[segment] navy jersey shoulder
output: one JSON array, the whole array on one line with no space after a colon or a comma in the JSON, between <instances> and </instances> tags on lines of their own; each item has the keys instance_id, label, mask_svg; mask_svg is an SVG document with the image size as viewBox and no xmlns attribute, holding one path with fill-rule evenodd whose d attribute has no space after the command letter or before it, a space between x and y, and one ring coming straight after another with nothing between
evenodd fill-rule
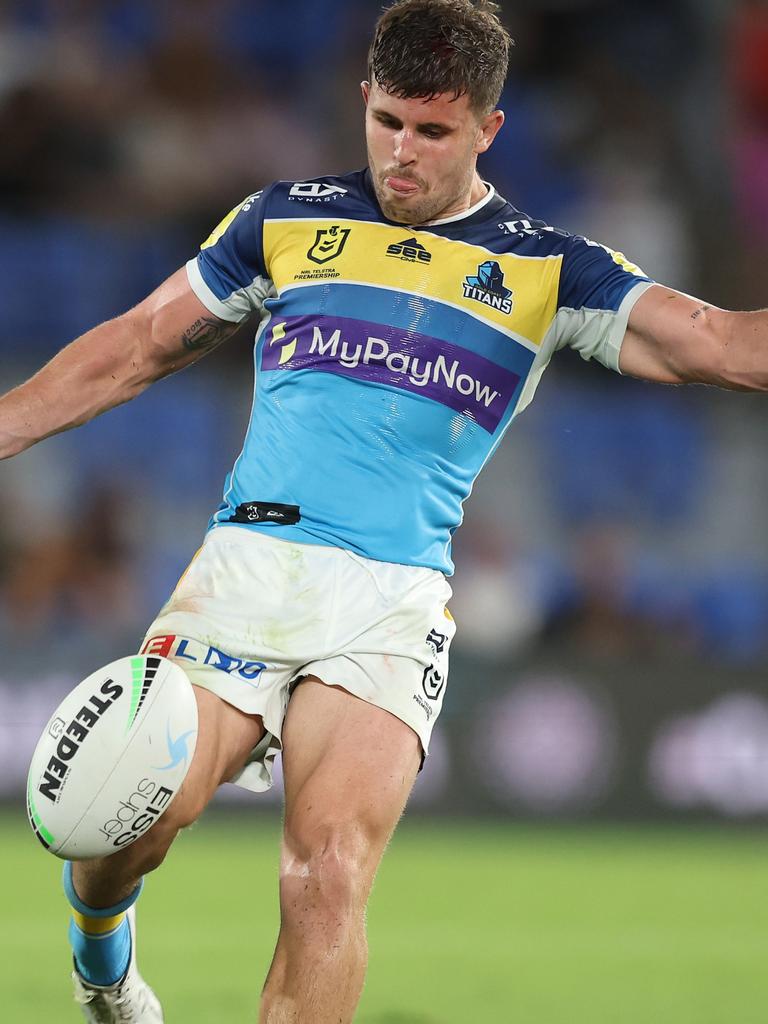
<instances>
[{"instance_id":1,"label":"navy jersey shoulder","mask_svg":"<svg viewBox=\"0 0 768 1024\"><path fill-rule=\"evenodd\" d=\"M380 221L382 216L368 184L366 171L356 171L344 175L319 177L302 181L277 181L270 187L268 199L265 205L265 216L271 220L286 220L328 218L337 217L347 219L370 221Z\"/></svg>"},{"instance_id":2,"label":"navy jersey shoulder","mask_svg":"<svg viewBox=\"0 0 768 1024\"><path fill-rule=\"evenodd\" d=\"M249 196L227 214L202 244L196 261L202 282L218 300L230 299L234 294L245 300L245 293L255 281L267 279L263 247L263 222L271 186ZM246 315L249 304L245 301L240 303L236 311L237 315ZM214 312L223 315L220 309L214 308ZM201 298L206 301L205 295L201 294Z\"/></svg>"},{"instance_id":3,"label":"navy jersey shoulder","mask_svg":"<svg viewBox=\"0 0 768 1024\"><path fill-rule=\"evenodd\" d=\"M602 244L551 225L543 220L531 217L500 197L501 205L496 208L493 222L487 224L487 239L482 243L493 252L514 254L531 258L562 257L562 268L559 285L558 309L594 309L617 310L624 298L638 283L651 281L641 269L629 261L622 253L614 251Z\"/></svg>"}]
</instances>

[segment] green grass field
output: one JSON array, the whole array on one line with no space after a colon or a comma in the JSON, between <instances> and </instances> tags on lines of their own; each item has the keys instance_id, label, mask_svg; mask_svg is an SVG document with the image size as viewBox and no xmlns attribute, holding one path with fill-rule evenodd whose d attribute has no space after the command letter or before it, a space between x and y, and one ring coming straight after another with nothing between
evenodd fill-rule
<instances>
[{"instance_id":1,"label":"green grass field","mask_svg":"<svg viewBox=\"0 0 768 1024\"><path fill-rule=\"evenodd\" d=\"M380 871L369 914L371 961L367 986L356 1020L363 1024L463 1024L512 1022L544 1024L761 1024L768 1020L768 839L756 832L625 827L577 828L422 824L414 821L403 824ZM148 881L140 906L141 968L163 999L168 1024L207 1024L254 1021L257 994L270 958L276 930L277 821L262 817L208 818L180 840L162 871ZM0 933L1 1019L14 1024L78 1021L70 998L65 930L67 909L59 886L59 865L36 844L19 814L2 816L3 918Z\"/></svg>"}]
</instances>

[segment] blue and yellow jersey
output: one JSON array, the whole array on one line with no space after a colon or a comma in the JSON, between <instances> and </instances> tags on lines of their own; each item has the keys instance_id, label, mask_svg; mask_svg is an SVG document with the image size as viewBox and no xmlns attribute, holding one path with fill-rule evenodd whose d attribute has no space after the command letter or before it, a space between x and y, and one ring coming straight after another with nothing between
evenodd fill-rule
<instances>
[{"instance_id":1,"label":"blue and yellow jersey","mask_svg":"<svg viewBox=\"0 0 768 1024\"><path fill-rule=\"evenodd\" d=\"M528 404L553 353L567 345L615 370L630 310L651 282L619 253L529 219L492 191L464 215L414 228L387 221L380 210L367 171L309 182L279 182L245 200L222 221L186 268L193 290L214 316L236 322L257 311L262 316L255 342L255 395L244 445L226 482L223 503L210 521L213 527L233 522L295 541L340 547L370 558L452 572L449 546L474 481L516 414Z\"/></svg>"}]
</instances>

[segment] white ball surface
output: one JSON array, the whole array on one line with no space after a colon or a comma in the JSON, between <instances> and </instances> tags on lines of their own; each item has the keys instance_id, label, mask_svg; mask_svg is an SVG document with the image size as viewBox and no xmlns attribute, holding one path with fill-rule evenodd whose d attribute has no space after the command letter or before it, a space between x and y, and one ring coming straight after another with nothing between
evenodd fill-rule
<instances>
[{"instance_id":1,"label":"white ball surface","mask_svg":"<svg viewBox=\"0 0 768 1024\"><path fill-rule=\"evenodd\" d=\"M196 697L188 677L177 664L153 655L136 655L118 660L93 673L66 696L47 724L32 757L27 786L27 810L30 824L43 846L61 859L73 860L102 857L118 852L146 833L171 804L189 769L195 749L198 724Z\"/></svg>"}]
</instances>

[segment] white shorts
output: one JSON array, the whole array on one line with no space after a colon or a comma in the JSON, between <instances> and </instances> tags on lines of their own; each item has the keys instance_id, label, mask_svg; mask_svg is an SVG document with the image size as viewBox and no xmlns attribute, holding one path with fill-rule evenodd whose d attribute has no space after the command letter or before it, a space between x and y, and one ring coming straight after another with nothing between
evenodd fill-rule
<instances>
[{"instance_id":1,"label":"white shorts","mask_svg":"<svg viewBox=\"0 0 768 1024\"><path fill-rule=\"evenodd\" d=\"M273 761L281 746L281 732L290 694L301 677L313 675L395 715L416 732L426 755L432 728L442 707L448 668L448 650L456 627L445 605L452 593L446 578L439 571L371 560L342 549L284 541L234 525L214 527L147 633L141 652L158 654L182 665L192 682L209 690L246 713L261 715L267 732L234 782L257 793L271 787Z\"/></svg>"}]
</instances>

